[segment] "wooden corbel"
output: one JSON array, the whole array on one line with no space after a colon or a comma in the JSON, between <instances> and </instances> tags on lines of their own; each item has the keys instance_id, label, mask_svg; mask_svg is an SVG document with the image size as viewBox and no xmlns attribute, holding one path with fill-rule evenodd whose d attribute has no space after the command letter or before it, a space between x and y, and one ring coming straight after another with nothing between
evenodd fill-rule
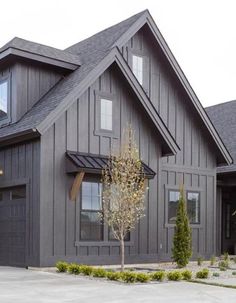
<instances>
[{"instance_id":1,"label":"wooden corbel","mask_svg":"<svg viewBox=\"0 0 236 303\"><path fill-rule=\"evenodd\" d=\"M75 201L80 189L83 179L85 172L79 172L75 177L73 184L71 188L70 195L70 200Z\"/></svg>"}]
</instances>

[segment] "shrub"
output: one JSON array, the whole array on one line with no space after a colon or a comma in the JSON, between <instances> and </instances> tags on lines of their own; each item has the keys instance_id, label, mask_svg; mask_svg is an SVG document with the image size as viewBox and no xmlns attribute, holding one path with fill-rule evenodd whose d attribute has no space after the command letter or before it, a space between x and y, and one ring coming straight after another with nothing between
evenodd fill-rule
<instances>
[{"instance_id":1,"label":"shrub","mask_svg":"<svg viewBox=\"0 0 236 303\"><path fill-rule=\"evenodd\" d=\"M200 266L202 265L204 260L203 257L199 256L197 259L197 265Z\"/></svg>"},{"instance_id":2,"label":"shrub","mask_svg":"<svg viewBox=\"0 0 236 303\"><path fill-rule=\"evenodd\" d=\"M216 257L214 256L212 256L210 260L210 265L213 266L216 262Z\"/></svg>"},{"instance_id":3,"label":"shrub","mask_svg":"<svg viewBox=\"0 0 236 303\"><path fill-rule=\"evenodd\" d=\"M196 274L196 278L201 279L207 279L209 275L209 270L205 268L206 269L202 269L202 270L197 272Z\"/></svg>"},{"instance_id":4,"label":"shrub","mask_svg":"<svg viewBox=\"0 0 236 303\"><path fill-rule=\"evenodd\" d=\"M138 282L145 283L149 281L150 279L150 275L149 275L145 273L137 273L136 276L136 281Z\"/></svg>"},{"instance_id":5,"label":"shrub","mask_svg":"<svg viewBox=\"0 0 236 303\"><path fill-rule=\"evenodd\" d=\"M236 263L236 257L233 258L234 263Z\"/></svg>"},{"instance_id":6,"label":"shrub","mask_svg":"<svg viewBox=\"0 0 236 303\"><path fill-rule=\"evenodd\" d=\"M236 275L236 271L234 271L233 270L232 275Z\"/></svg>"},{"instance_id":7,"label":"shrub","mask_svg":"<svg viewBox=\"0 0 236 303\"><path fill-rule=\"evenodd\" d=\"M67 262L59 261L56 263L57 272L66 272L68 268L68 263Z\"/></svg>"},{"instance_id":8,"label":"shrub","mask_svg":"<svg viewBox=\"0 0 236 303\"><path fill-rule=\"evenodd\" d=\"M225 271L228 270L224 267L219 267L220 271Z\"/></svg>"},{"instance_id":9,"label":"shrub","mask_svg":"<svg viewBox=\"0 0 236 303\"><path fill-rule=\"evenodd\" d=\"M213 275L215 277L219 277L220 275L220 273L216 272L214 272Z\"/></svg>"},{"instance_id":10,"label":"shrub","mask_svg":"<svg viewBox=\"0 0 236 303\"><path fill-rule=\"evenodd\" d=\"M175 281L180 281L182 279L182 275L180 271L171 271L173 272L169 272L167 275L168 280Z\"/></svg>"},{"instance_id":11,"label":"shrub","mask_svg":"<svg viewBox=\"0 0 236 303\"><path fill-rule=\"evenodd\" d=\"M229 268L229 261L227 260L224 260L220 261L218 265L219 265L219 268L224 268L225 269Z\"/></svg>"},{"instance_id":12,"label":"shrub","mask_svg":"<svg viewBox=\"0 0 236 303\"><path fill-rule=\"evenodd\" d=\"M85 274L83 275L88 275L88 276L92 274L93 270L94 270L92 266L85 265L81 265L80 268L81 273Z\"/></svg>"},{"instance_id":13,"label":"shrub","mask_svg":"<svg viewBox=\"0 0 236 303\"><path fill-rule=\"evenodd\" d=\"M120 272L116 272L111 271L107 272L107 279L114 281L116 281L120 280L122 275L121 274Z\"/></svg>"},{"instance_id":14,"label":"shrub","mask_svg":"<svg viewBox=\"0 0 236 303\"><path fill-rule=\"evenodd\" d=\"M187 265L192 254L192 241L191 230L188 217L186 203L183 186L181 186L180 190L180 194L177 211L176 222L175 231L173 239L172 257L175 262L176 262L179 268L184 267Z\"/></svg>"},{"instance_id":15,"label":"shrub","mask_svg":"<svg viewBox=\"0 0 236 303\"><path fill-rule=\"evenodd\" d=\"M107 276L107 273L105 269L101 268L94 268L92 272L92 275L95 277L103 278Z\"/></svg>"},{"instance_id":16,"label":"shrub","mask_svg":"<svg viewBox=\"0 0 236 303\"><path fill-rule=\"evenodd\" d=\"M124 272L121 274L121 278L124 282L129 283L134 283L136 280L137 274L133 272L127 271L128 272Z\"/></svg>"},{"instance_id":17,"label":"shrub","mask_svg":"<svg viewBox=\"0 0 236 303\"><path fill-rule=\"evenodd\" d=\"M191 280L192 276L192 272L189 270L184 270L186 271L182 271L182 274L183 280Z\"/></svg>"},{"instance_id":18,"label":"shrub","mask_svg":"<svg viewBox=\"0 0 236 303\"><path fill-rule=\"evenodd\" d=\"M156 281L160 281L162 282L164 280L165 276L165 272L163 271L156 271L158 272L153 272L155 273L151 274L151 279Z\"/></svg>"},{"instance_id":19,"label":"shrub","mask_svg":"<svg viewBox=\"0 0 236 303\"><path fill-rule=\"evenodd\" d=\"M228 252L224 252L223 257L224 261L229 261L229 256Z\"/></svg>"},{"instance_id":20,"label":"shrub","mask_svg":"<svg viewBox=\"0 0 236 303\"><path fill-rule=\"evenodd\" d=\"M70 263L72 264L69 264L68 268L68 272L71 274L75 274L77 275L81 273L81 265L74 263Z\"/></svg>"}]
</instances>

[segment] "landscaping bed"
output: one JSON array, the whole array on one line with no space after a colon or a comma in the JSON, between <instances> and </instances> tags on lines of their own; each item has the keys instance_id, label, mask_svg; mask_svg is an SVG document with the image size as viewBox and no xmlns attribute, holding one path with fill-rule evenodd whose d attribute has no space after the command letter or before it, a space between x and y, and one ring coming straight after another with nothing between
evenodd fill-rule
<instances>
[{"instance_id":1,"label":"landscaping bed","mask_svg":"<svg viewBox=\"0 0 236 303\"><path fill-rule=\"evenodd\" d=\"M205 280L215 282L219 279L236 278L236 258L230 258L229 256L225 256L217 259L216 258L206 261L198 259L196 262L191 262L184 268L178 269L175 264L170 262L166 263L147 264L137 265L127 265L124 272L120 272L120 269L116 266L105 266L97 267L73 263L70 264L65 262L59 261L56 265L57 272L70 274L87 276L92 278L107 279L105 280L116 281L126 283L148 283L170 281L179 281L183 280L188 281L200 281Z\"/></svg>"}]
</instances>

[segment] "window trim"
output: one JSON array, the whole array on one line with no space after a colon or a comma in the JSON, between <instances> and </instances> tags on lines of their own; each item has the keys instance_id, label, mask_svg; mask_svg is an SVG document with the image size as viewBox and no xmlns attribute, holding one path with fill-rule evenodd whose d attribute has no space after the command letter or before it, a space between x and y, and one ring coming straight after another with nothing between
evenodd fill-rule
<instances>
[{"instance_id":1,"label":"window trim","mask_svg":"<svg viewBox=\"0 0 236 303\"><path fill-rule=\"evenodd\" d=\"M97 136L101 136L118 139L119 135L118 131L120 127L120 118L119 120L120 115L119 100L118 100L116 95L112 93L103 92L97 91L94 92L95 95L94 100L95 98L94 109L94 135ZM105 99L111 101L112 101L112 130L108 130L104 129L101 128L101 99Z\"/></svg>"},{"instance_id":2,"label":"window trim","mask_svg":"<svg viewBox=\"0 0 236 303\"><path fill-rule=\"evenodd\" d=\"M131 64L131 68L133 73L141 86L143 86L144 82L144 56L140 55L141 54L132 53L131 59L132 57ZM134 71L134 57L136 57L142 59L142 81L139 80Z\"/></svg>"},{"instance_id":3,"label":"window trim","mask_svg":"<svg viewBox=\"0 0 236 303\"><path fill-rule=\"evenodd\" d=\"M81 226L81 217L82 197L82 190L81 190L75 203L79 203L78 207L78 211L75 214L79 216L78 221L78 226L76 230L76 239L74 243L75 247L85 246L89 246L89 247L93 246L97 246L99 247L104 246L108 246L112 247L115 246L119 246L119 242L116 240L109 240L109 229L108 225L104 222L103 223L103 232L102 237L103 235L103 240L81 240L80 236ZM101 176L99 175L88 175L84 178L83 182L88 182L101 183ZM125 246L130 247L134 246L135 231L131 229L129 240L125 241Z\"/></svg>"},{"instance_id":4,"label":"window trim","mask_svg":"<svg viewBox=\"0 0 236 303\"><path fill-rule=\"evenodd\" d=\"M190 225L200 225L201 223L201 195L200 191L190 190L186 190L186 201L188 204L188 193L195 193L199 194L199 221L197 222L190 222Z\"/></svg>"},{"instance_id":5,"label":"window trim","mask_svg":"<svg viewBox=\"0 0 236 303\"><path fill-rule=\"evenodd\" d=\"M82 184L81 185L81 189L79 194L80 196L79 218L79 228L80 228L79 232L79 236L80 242L100 242L104 241L104 222L100 222L102 223L102 230L101 235L102 233L102 239L100 240L90 239L92 240L84 239L86 240L81 239L81 222L82 222L81 218L81 214L82 212L97 213L101 213L103 212L103 208L100 209L102 210L98 210L84 209L82 207L82 186L83 182L94 183L100 183L101 185L101 180L98 180L93 179L89 180L83 180ZM102 192L101 194L101 200L102 198Z\"/></svg>"},{"instance_id":6,"label":"window trim","mask_svg":"<svg viewBox=\"0 0 236 303\"><path fill-rule=\"evenodd\" d=\"M190 227L194 229L199 229L203 227L204 217L202 212L201 205L203 201L201 201L202 194L203 190L201 187L193 187L184 185L185 187L184 192L185 190L185 196L187 200L187 192L195 192L199 193L200 199L199 211L199 215L200 223L190 223ZM164 226L167 228L173 228L175 227L175 223L170 223L168 220L168 209L169 195L169 191L179 191L179 186L175 185L171 186L172 185L165 185L167 184L164 185L165 191L164 189L165 194L164 201L164 209L165 213L164 218L165 216L164 223L165 221Z\"/></svg>"},{"instance_id":7,"label":"window trim","mask_svg":"<svg viewBox=\"0 0 236 303\"><path fill-rule=\"evenodd\" d=\"M10 79L11 77L9 73L8 75L4 76L0 76L0 84L6 82L7 82L7 114L5 118L0 119L0 126L6 125L7 124L11 122L11 91L10 87L11 83Z\"/></svg>"}]
</instances>

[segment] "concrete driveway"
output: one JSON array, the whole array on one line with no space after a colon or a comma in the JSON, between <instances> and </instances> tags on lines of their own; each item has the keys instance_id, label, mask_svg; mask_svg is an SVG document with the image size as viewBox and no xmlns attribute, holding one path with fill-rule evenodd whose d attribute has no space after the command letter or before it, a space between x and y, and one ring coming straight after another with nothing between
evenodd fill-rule
<instances>
[{"instance_id":1,"label":"concrete driveway","mask_svg":"<svg viewBox=\"0 0 236 303\"><path fill-rule=\"evenodd\" d=\"M57 302L96 303L114 302L119 303L142 302L153 303L151 302L178 303L190 303L219 302L236 303L236 290L211 286L182 282L177 282L157 284L133 285L123 285L113 282L99 281L91 280L87 278L63 274L50 273L16 268L4 267L0 267L0 303L10 303L14 302L21 303L37 303L45 302L52 303Z\"/></svg>"}]
</instances>

